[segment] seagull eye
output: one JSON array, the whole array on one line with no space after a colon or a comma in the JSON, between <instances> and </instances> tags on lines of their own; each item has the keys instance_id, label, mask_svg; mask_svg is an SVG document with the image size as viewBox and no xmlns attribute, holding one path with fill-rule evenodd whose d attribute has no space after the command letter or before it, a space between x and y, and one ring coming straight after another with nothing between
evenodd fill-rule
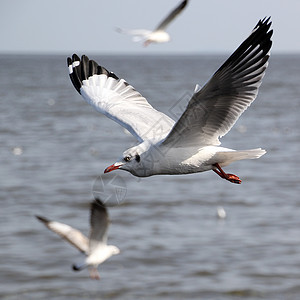
<instances>
[{"instance_id":1,"label":"seagull eye","mask_svg":"<svg viewBox=\"0 0 300 300\"><path fill-rule=\"evenodd\" d=\"M135 160L138 162L140 162L140 156L137 154L136 153Z\"/></svg>"},{"instance_id":2,"label":"seagull eye","mask_svg":"<svg viewBox=\"0 0 300 300\"><path fill-rule=\"evenodd\" d=\"M129 156L125 156L124 159L125 162L129 162L130 161L130 157Z\"/></svg>"}]
</instances>

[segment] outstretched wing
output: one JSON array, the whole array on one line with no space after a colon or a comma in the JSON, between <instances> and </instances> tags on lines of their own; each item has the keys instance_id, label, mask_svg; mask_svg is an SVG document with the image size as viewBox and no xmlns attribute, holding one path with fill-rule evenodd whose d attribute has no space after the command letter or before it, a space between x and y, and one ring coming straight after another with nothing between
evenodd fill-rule
<instances>
[{"instance_id":1,"label":"outstretched wing","mask_svg":"<svg viewBox=\"0 0 300 300\"><path fill-rule=\"evenodd\" d=\"M116 31L120 33L129 35L133 36L133 41L137 42L143 40L147 39L148 35L152 32L150 30L140 29L130 29L116 28Z\"/></svg>"},{"instance_id":2,"label":"outstretched wing","mask_svg":"<svg viewBox=\"0 0 300 300\"><path fill-rule=\"evenodd\" d=\"M155 30L164 30L169 24L172 20L180 14L187 4L188 1L186 0L184 0L160 23Z\"/></svg>"},{"instance_id":3,"label":"outstretched wing","mask_svg":"<svg viewBox=\"0 0 300 300\"><path fill-rule=\"evenodd\" d=\"M79 231L66 224L60 223L55 221L51 221L45 218L40 216L36 216L36 218L42 222L47 228L57 234L62 238L74 246L80 251L84 253L88 254L89 244L88 238Z\"/></svg>"},{"instance_id":4,"label":"outstretched wing","mask_svg":"<svg viewBox=\"0 0 300 300\"><path fill-rule=\"evenodd\" d=\"M90 213L90 227L91 225L90 231L89 242L90 252L91 252L100 244L106 244L107 242L107 234L109 223L109 219L106 207L104 203L100 200L99 199L95 199L91 204Z\"/></svg>"},{"instance_id":5,"label":"outstretched wing","mask_svg":"<svg viewBox=\"0 0 300 300\"><path fill-rule=\"evenodd\" d=\"M273 31L269 30L271 25L268 19L260 20L250 35L218 70L208 82L200 91L196 91L183 114L174 126L162 144L173 147L190 146L219 145L219 138L225 135L232 127L240 116L255 99L257 94L267 67L270 54L269 52L272 44L271 38Z\"/></svg>"},{"instance_id":6,"label":"outstretched wing","mask_svg":"<svg viewBox=\"0 0 300 300\"><path fill-rule=\"evenodd\" d=\"M75 54L72 57L67 59L71 81L76 89L88 103L92 105L96 110L104 114L124 127L141 142L145 140L162 139L167 135L174 124L174 121L166 115L154 109L143 96L124 80L119 78L113 73L100 66L94 61L83 55L81 59Z\"/></svg>"}]
</instances>

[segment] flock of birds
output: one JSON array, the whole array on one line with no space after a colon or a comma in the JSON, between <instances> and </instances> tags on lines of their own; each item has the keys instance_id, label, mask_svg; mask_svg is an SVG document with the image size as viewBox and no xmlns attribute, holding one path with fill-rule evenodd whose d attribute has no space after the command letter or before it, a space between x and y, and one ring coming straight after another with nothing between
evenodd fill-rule
<instances>
[{"instance_id":1,"label":"flock of birds","mask_svg":"<svg viewBox=\"0 0 300 300\"><path fill-rule=\"evenodd\" d=\"M272 43L271 38L273 32L270 28L271 22L269 18L259 21L247 38L213 75L201 89L197 84L194 93L181 117L176 121L152 107L144 97L128 83L84 55L80 58L75 54L67 59L70 79L78 93L91 105L97 110L127 129L138 141L137 145L125 151L118 161L106 168L104 173L119 169L127 171L136 176L141 177L163 174L183 174L194 173L212 170L223 179L240 185L241 181L237 175L226 173L223 168L232 162L245 159L256 159L267 152L261 148L238 151L220 146L219 138L227 134L240 116L255 99L267 67ZM90 278L100 279L97 266L112 256L120 252L119 248L107 244L107 232L109 221L107 210L104 203L100 199L96 199L91 203L90 232L89 239L79 231L65 224L49 220L40 216L36 216L49 229L56 233L86 255L84 263L80 265L73 265L73 269L77 271L88 267L90 271ZM121 32L133 35L135 40L143 40L145 46L154 42L159 43L169 41L171 37L164 31L168 24L186 7L188 1L184 0L159 25L154 31L138 30L118 30ZM226 212L219 207L217 215L220 219L226 217Z\"/></svg>"}]
</instances>

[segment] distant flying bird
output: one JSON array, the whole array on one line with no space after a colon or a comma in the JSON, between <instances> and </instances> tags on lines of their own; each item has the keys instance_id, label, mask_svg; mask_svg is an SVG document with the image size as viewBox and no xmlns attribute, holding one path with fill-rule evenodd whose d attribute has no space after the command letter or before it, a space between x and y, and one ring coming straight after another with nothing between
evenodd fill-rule
<instances>
[{"instance_id":1,"label":"distant flying bird","mask_svg":"<svg viewBox=\"0 0 300 300\"><path fill-rule=\"evenodd\" d=\"M272 43L271 38L273 31L269 30L271 25L269 19L260 20L250 35L215 73L209 81L200 89L197 84L193 95L182 115L177 122L166 115L154 109L143 96L124 80L119 78L113 73L100 66L94 61L83 55L81 59L75 54L67 60L71 82L84 99L97 110L126 128L131 134L137 138L140 144L125 151L119 161L105 169L105 173L118 169L125 170L139 177L144 177L161 174L187 174L212 170L221 177L233 183L242 183L238 176L225 173L222 168L237 160L258 158L267 152L261 148L238 151L223 147L219 147L220 143L219 138L228 133L240 116L255 99L267 67Z\"/></svg>"},{"instance_id":2,"label":"distant flying bird","mask_svg":"<svg viewBox=\"0 0 300 300\"><path fill-rule=\"evenodd\" d=\"M170 36L165 30L168 25L181 13L189 1L185 0L180 3L153 31L142 29L134 29L132 30L117 28L116 31L122 33L134 36L133 37L133 41L144 41L144 46L148 46L151 43L162 43L170 41Z\"/></svg>"},{"instance_id":3,"label":"distant flying bird","mask_svg":"<svg viewBox=\"0 0 300 300\"><path fill-rule=\"evenodd\" d=\"M88 238L79 231L63 223L52 221L40 216L36 216L48 229L54 232L81 251L87 256L84 263L80 265L73 265L73 270L78 271L88 267L90 272L90 277L93 279L101 279L97 269L98 265L102 263L113 255L119 254L120 250L115 246L107 245L107 232L109 221L107 210L103 203L97 199L91 203L90 214L90 234Z\"/></svg>"}]
</instances>

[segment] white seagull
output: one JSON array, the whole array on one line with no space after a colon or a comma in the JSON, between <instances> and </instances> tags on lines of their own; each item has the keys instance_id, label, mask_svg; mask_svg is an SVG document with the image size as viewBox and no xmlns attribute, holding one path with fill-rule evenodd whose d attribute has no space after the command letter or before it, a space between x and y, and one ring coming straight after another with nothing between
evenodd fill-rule
<instances>
[{"instance_id":1,"label":"white seagull","mask_svg":"<svg viewBox=\"0 0 300 300\"><path fill-rule=\"evenodd\" d=\"M271 38L273 32L270 28L269 19L260 20L250 35L215 73L209 81L200 89L196 86L195 91L184 112L177 122L166 115L154 109L143 96L124 80L119 78L113 73L100 66L94 61L83 55L81 59L75 54L67 60L71 80L74 86L84 99L98 111L104 114L126 128L141 143L124 152L119 161L105 169L105 173L117 169L125 170L139 177L144 177L161 174L186 174L213 170L222 178L234 183L242 183L238 176L225 173L222 168L237 160L258 158L267 152L261 148L237 151L228 148L220 147L219 137L224 136L232 127L240 116L255 99L267 67L272 43Z\"/></svg>"},{"instance_id":2,"label":"white seagull","mask_svg":"<svg viewBox=\"0 0 300 300\"><path fill-rule=\"evenodd\" d=\"M144 46L148 46L151 43L160 43L169 42L170 40L170 36L165 30L168 25L180 14L187 4L188 2L187 0L183 0L161 23L156 27L156 29L152 31L144 29L135 29L131 30L118 28L116 30L121 33L128 34L133 36L133 41L144 41Z\"/></svg>"},{"instance_id":3,"label":"white seagull","mask_svg":"<svg viewBox=\"0 0 300 300\"><path fill-rule=\"evenodd\" d=\"M88 238L79 231L66 224L52 221L40 216L35 216L42 222L43 222L48 229L54 232L81 251L87 256L84 263L80 265L73 264L73 270L78 271L88 267L90 272L90 277L93 279L101 279L97 269L98 265L102 263L113 255L119 254L120 250L115 246L107 245L107 232L109 221L107 210L104 204L98 199L97 199L91 203L90 214L90 234Z\"/></svg>"}]
</instances>

